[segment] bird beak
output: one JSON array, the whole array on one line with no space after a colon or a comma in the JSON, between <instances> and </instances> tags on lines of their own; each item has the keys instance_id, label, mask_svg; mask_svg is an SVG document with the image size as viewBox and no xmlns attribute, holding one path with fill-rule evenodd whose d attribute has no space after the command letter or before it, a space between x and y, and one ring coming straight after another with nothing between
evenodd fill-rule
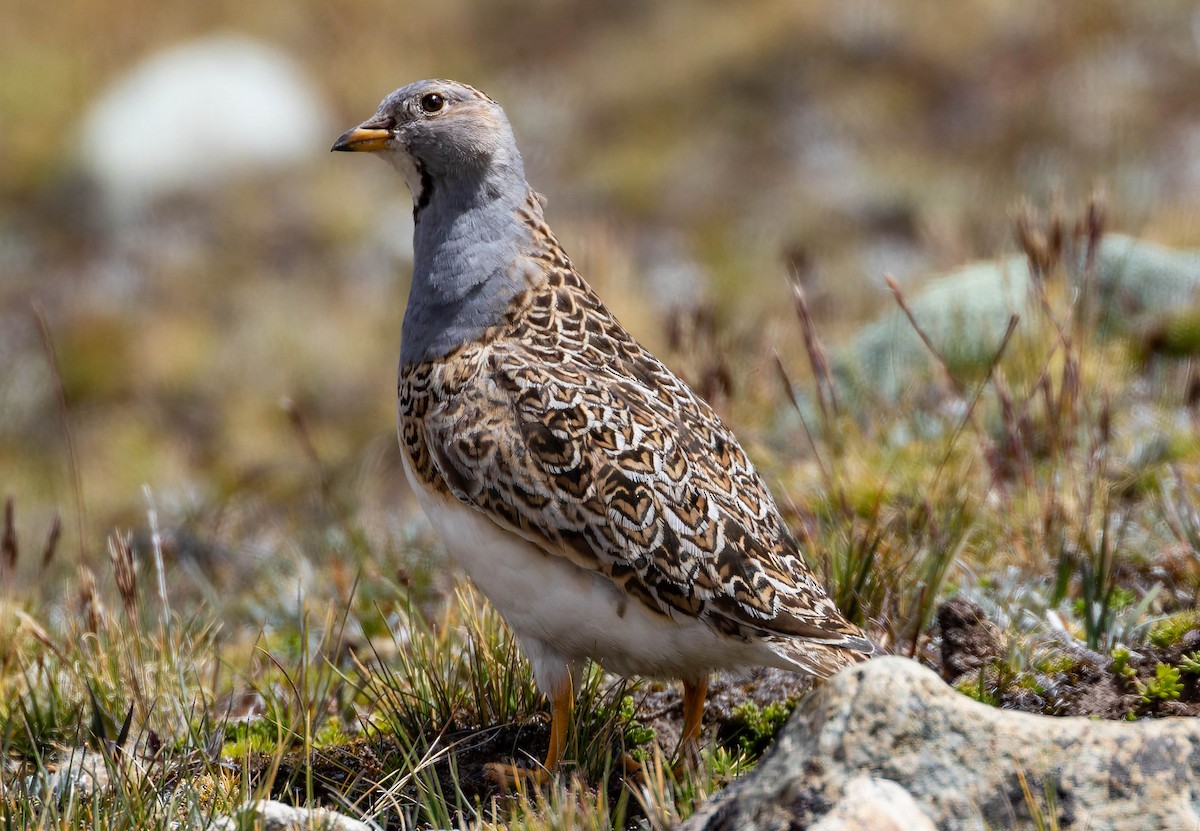
<instances>
[{"instance_id":1,"label":"bird beak","mask_svg":"<svg viewBox=\"0 0 1200 831\"><path fill-rule=\"evenodd\" d=\"M343 134L332 147L330 151L359 152L379 152L389 149L388 143L392 136L390 124L378 119L371 119Z\"/></svg>"}]
</instances>

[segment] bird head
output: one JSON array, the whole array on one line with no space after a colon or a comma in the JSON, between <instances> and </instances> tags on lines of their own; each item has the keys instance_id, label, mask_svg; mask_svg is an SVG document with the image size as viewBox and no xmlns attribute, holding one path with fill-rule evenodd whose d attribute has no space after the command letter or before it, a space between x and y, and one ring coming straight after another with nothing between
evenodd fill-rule
<instances>
[{"instance_id":1,"label":"bird head","mask_svg":"<svg viewBox=\"0 0 1200 831\"><path fill-rule=\"evenodd\" d=\"M492 173L523 176L523 167L508 120L502 108L488 96L467 85L447 80L424 80L396 89L382 101L374 116L342 135L332 147L333 151L373 152L381 155L402 173L413 194L414 203L419 207L428 202L434 183L455 180L484 183Z\"/></svg>"}]
</instances>

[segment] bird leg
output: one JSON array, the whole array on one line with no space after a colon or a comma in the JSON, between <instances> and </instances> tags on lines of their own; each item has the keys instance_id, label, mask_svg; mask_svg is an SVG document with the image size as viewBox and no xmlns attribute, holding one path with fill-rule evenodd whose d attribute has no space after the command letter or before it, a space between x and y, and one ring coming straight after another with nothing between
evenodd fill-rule
<instances>
[{"instance_id":1,"label":"bird leg","mask_svg":"<svg viewBox=\"0 0 1200 831\"><path fill-rule=\"evenodd\" d=\"M551 702L551 733L550 742L544 767L546 771L552 772L556 770L567 745L568 732L572 718L575 700L573 686L569 681L556 690Z\"/></svg>"},{"instance_id":2,"label":"bird leg","mask_svg":"<svg viewBox=\"0 0 1200 831\"><path fill-rule=\"evenodd\" d=\"M556 771L561 762L566 749L569 729L572 719L575 701L573 685L569 679L554 690L551 699L551 730L549 746L544 764L541 768L523 768L516 764L490 763L485 766L484 775L503 791L513 788L520 791L526 780L537 786L546 783Z\"/></svg>"},{"instance_id":3,"label":"bird leg","mask_svg":"<svg viewBox=\"0 0 1200 831\"><path fill-rule=\"evenodd\" d=\"M693 753L697 750L696 743L701 731L707 691L709 680L708 676L702 676L698 681L683 680L683 698L684 722L680 740L679 750L681 758L685 753Z\"/></svg>"}]
</instances>

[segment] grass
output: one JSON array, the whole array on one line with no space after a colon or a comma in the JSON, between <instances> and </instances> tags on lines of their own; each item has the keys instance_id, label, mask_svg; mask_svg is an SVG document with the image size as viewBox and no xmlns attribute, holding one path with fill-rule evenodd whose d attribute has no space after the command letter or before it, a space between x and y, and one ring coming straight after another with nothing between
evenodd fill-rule
<instances>
[{"instance_id":1,"label":"grass","mask_svg":"<svg viewBox=\"0 0 1200 831\"><path fill-rule=\"evenodd\" d=\"M581 689L568 758L574 760L557 790L485 798L478 782L481 765L522 746L521 733L532 733L545 746L544 704L507 628L468 586L460 586L435 620L425 620L409 597L399 619L388 623L388 642L362 656L342 641L350 618L382 611L358 607L329 611L315 626L306 612L292 636L280 642L260 637L251 667L232 689L253 691L259 705L247 711L231 697L219 695L221 660L213 622L162 614L154 592L128 568L132 550L121 537L110 542L121 610L111 613L88 577L79 588L84 596L60 636L52 635L26 612L6 605L5 697L0 740L7 761L2 828L163 828L176 818L201 823L252 798L274 796L306 802L317 799L393 826L541 827L554 812L569 814L574 827L610 827L636 812L665 822L709 792L729 768L710 774L703 765L682 784L668 768L669 759L637 721L636 688L590 670ZM45 791L50 770L72 768L74 756L85 754L107 786ZM643 786L628 785L615 771L624 753L639 747L648 778Z\"/></svg>"}]
</instances>

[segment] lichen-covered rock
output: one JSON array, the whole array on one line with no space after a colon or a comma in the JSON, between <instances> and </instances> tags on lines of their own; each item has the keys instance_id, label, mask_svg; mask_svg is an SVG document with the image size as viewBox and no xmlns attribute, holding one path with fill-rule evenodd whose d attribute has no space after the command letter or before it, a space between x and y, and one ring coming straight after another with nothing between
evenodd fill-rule
<instances>
[{"instance_id":1,"label":"lichen-covered rock","mask_svg":"<svg viewBox=\"0 0 1200 831\"><path fill-rule=\"evenodd\" d=\"M72 748L64 751L57 760L44 771L27 776L23 781L24 792L44 800L62 802L69 799L82 803L107 796L117 788L138 789L145 783L146 774L141 762L129 755L112 754L108 756L85 748Z\"/></svg>"},{"instance_id":2,"label":"lichen-covered rock","mask_svg":"<svg viewBox=\"0 0 1200 831\"><path fill-rule=\"evenodd\" d=\"M1031 277L1026 257L1015 256L992 261L978 262L933 279L906 297L913 316L950 367L987 367L999 347L1012 314L1020 316L1019 328L1028 328L1041 318L1035 304L1030 302ZM1123 328L1153 326L1160 315L1188 308L1200 301L1200 251L1176 250L1120 234L1107 234L1099 242L1093 270L1085 276L1079 267L1070 279L1088 280L1088 290L1094 292L1092 306L1102 327ZM870 390L864 401L896 398L916 380L932 371L933 361L928 349L903 311L895 310L859 331L850 344L834 353L832 365L842 391L853 401L855 391Z\"/></svg>"},{"instance_id":3,"label":"lichen-covered rock","mask_svg":"<svg viewBox=\"0 0 1200 831\"><path fill-rule=\"evenodd\" d=\"M47 772L44 777L40 774L31 775L25 779L25 790L30 793L40 793L45 796L60 801L70 797L79 802L89 801L98 793L107 793L112 785L108 762L101 754L81 748L64 754L63 758Z\"/></svg>"},{"instance_id":4,"label":"lichen-covered rock","mask_svg":"<svg viewBox=\"0 0 1200 831\"><path fill-rule=\"evenodd\" d=\"M809 831L936 831L935 827L908 793L895 783L888 780L874 779L867 776L859 776L849 781L839 802L821 819L810 827Z\"/></svg>"},{"instance_id":5,"label":"lichen-covered rock","mask_svg":"<svg viewBox=\"0 0 1200 831\"><path fill-rule=\"evenodd\" d=\"M892 781L905 790L937 829L1033 828L1033 817L1057 821L1057 828L1096 831L1192 831L1200 827L1200 720L1176 718L1125 723L1039 716L995 709L958 694L931 671L903 658L883 657L846 670L808 697L780 736L774 750L750 776L713 799L682 827L691 831L752 831L817 828L847 796L852 782L862 776Z\"/></svg>"}]
</instances>

